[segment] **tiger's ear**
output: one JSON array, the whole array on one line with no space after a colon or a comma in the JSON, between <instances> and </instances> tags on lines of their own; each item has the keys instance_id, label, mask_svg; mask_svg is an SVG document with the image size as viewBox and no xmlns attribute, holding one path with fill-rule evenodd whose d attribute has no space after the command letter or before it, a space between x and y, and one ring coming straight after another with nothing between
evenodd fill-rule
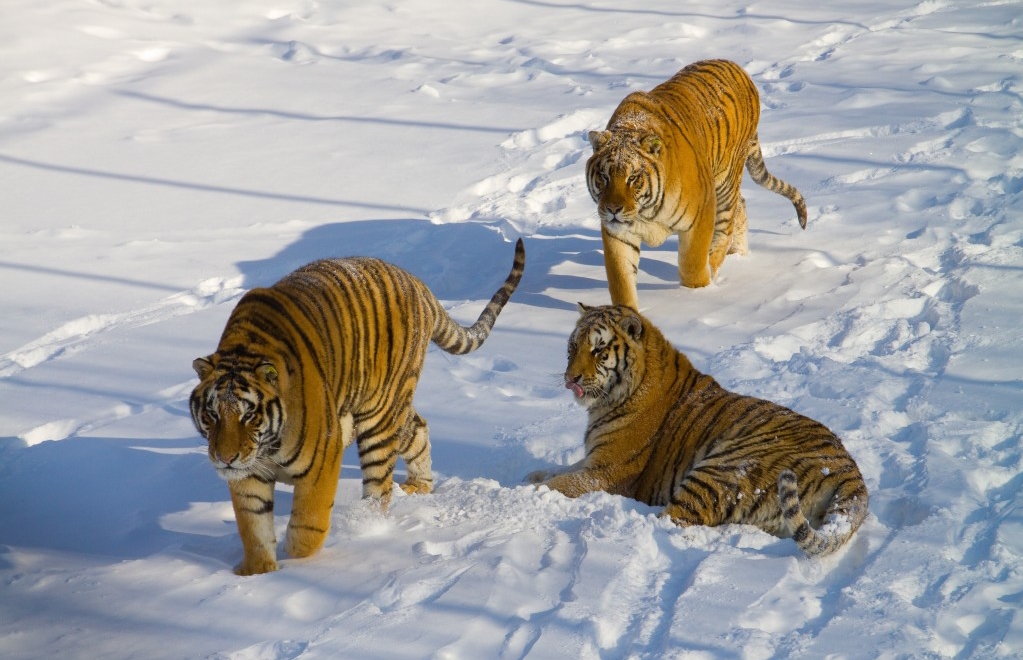
<instances>
[{"instance_id":1,"label":"tiger's ear","mask_svg":"<svg viewBox=\"0 0 1023 660\"><path fill-rule=\"evenodd\" d=\"M588 134L589 141L594 151L595 152L604 147L610 139L611 135L610 131L604 130L606 131L590 131Z\"/></svg>"},{"instance_id":2,"label":"tiger's ear","mask_svg":"<svg viewBox=\"0 0 1023 660\"><path fill-rule=\"evenodd\" d=\"M582 315L593 309L591 306L588 306L581 302L576 302L579 310L581 316Z\"/></svg>"},{"instance_id":3,"label":"tiger's ear","mask_svg":"<svg viewBox=\"0 0 1023 660\"><path fill-rule=\"evenodd\" d=\"M621 319L619 325L633 340L637 340L641 337L643 330L642 322L640 318L633 313L629 313Z\"/></svg>"},{"instance_id":4,"label":"tiger's ear","mask_svg":"<svg viewBox=\"0 0 1023 660\"><path fill-rule=\"evenodd\" d=\"M211 356L195 358L192 363L192 367L201 381L214 369L214 367L211 361L212 355Z\"/></svg>"},{"instance_id":5,"label":"tiger's ear","mask_svg":"<svg viewBox=\"0 0 1023 660\"><path fill-rule=\"evenodd\" d=\"M276 383L278 376L278 372L275 366L269 363L261 363L256 369L256 373L266 381L271 384Z\"/></svg>"},{"instance_id":6,"label":"tiger's ear","mask_svg":"<svg viewBox=\"0 0 1023 660\"><path fill-rule=\"evenodd\" d=\"M641 141L642 148L648 153L652 155L658 155L662 149L663 145L661 138L656 135L646 135Z\"/></svg>"}]
</instances>

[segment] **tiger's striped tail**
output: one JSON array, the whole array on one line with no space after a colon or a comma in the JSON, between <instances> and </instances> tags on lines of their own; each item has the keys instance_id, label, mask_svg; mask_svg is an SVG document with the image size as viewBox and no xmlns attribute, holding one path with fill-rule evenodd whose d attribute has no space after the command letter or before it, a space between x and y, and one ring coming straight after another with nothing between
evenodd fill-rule
<instances>
[{"instance_id":1,"label":"tiger's striped tail","mask_svg":"<svg viewBox=\"0 0 1023 660\"><path fill-rule=\"evenodd\" d=\"M470 327L466 328L456 323L438 303L439 313L432 339L438 346L449 353L460 355L474 351L482 345L489 335L500 313L517 287L524 272L525 260L525 252L523 240L519 238L516 244L513 266L503 285L493 296L474 324Z\"/></svg>"},{"instance_id":2,"label":"tiger's striped tail","mask_svg":"<svg viewBox=\"0 0 1023 660\"><path fill-rule=\"evenodd\" d=\"M768 171L762 153L758 137L754 136L751 142L745 165L753 181L764 188L788 198L793 204L796 210L800 226L805 229L807 221L807 212L805 200L800 192L795 187L776 177Z\"/></svg>"},{"instance_id":3,"label":"tiger's striped tail","mask_svg":"<svg viewBox=\"0 0 1023 660\"><path fill-rule=\"evenodd\" d=\"M805 517L799 498L797 477L793 471L786 469L780 473L777 481L779 498L782 514L797 545L809 557L821 557L836 551L850 538L866 515L865 504L853 503L846 507L848 511L841 516L831 515L820 529L814 529Z\"/></svg>"}]
</instances>

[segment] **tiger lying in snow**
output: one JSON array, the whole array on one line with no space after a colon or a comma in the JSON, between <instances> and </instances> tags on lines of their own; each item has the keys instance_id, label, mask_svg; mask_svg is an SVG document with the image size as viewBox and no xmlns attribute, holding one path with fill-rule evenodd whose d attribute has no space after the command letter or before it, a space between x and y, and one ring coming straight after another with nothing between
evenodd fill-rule
<instances>
[{"instance_id":1,"label":"tiger lying in snow","mask_svg":"<svg viewBox=\"0 0 1023 660\"><path fill-rule=\"evenodd\" d=\"M821 424L778 404L725 390L713 378L698 371L646 318L626 306L582 307L582 314L570 338L565 383L588 412L584 459L560 472L537 471L525 478L573 497L599 489L665 508L663 513L681 525L751 524L779 537L791 536L807 556L821 556L839 549L862 524L868 509L868 494L861 472L838 438Z\"/></svg>"}]
</instances>

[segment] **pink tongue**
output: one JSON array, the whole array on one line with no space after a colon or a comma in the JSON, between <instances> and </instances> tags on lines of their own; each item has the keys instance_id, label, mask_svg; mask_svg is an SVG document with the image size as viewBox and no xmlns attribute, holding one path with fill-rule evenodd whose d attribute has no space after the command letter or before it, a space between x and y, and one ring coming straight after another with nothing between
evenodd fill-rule
<instances>
[{"instance_id":1,"label":"pink tongue","mask_svg":"<svg viewBox=\"0 0 1023 660\"><path fill-rule=\"evenodd\" d=\"M571 389L577 398L583 397L584 393L580 385L574 382L570 381L566 383L566 388Z\"/></svg>"}]
</instances>

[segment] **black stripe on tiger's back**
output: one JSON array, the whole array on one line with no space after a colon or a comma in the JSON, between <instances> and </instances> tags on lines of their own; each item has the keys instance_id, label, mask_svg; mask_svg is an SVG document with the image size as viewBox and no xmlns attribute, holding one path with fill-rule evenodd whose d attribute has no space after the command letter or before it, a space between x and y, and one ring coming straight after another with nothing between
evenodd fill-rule
<instances>
[{"instance_id":1,"label":"black stripe on tiger's back","mask_svg":"<svg viewBox=\"0 0 1023 660\"><path fill-rule=\"evenodd\" d=\"M304 276L315 277L315 286L301 286L302 282L295 282L296 288L301 287L301 297L307 300L306 306L312 308L305 311L307 319L315 330L319 339L321 358L327 371L332 371L342 358L337 351L345 344L339 333L345 324L337 322L347 313L340 303L348 288L345 281L341 278L336 262L320 261L310 265L300 271Z\"/></svg>"},{"instance_id":2,"label":"black stripe on tiger's back","mask_svg":"<svg viewBox=\"0 0 1023 660\"><path fill-rule=\"evenodd\" d=\"M396 341L396 333L405 328L401 325L381 321L398 317L403 313L407 315L406 321L409 326L415 325L419 319L409 305L402 305L395 298L403 289L398 286L393 286L401 276L397 273L386 272L381 268L373 268L367 274L367 281L374 286L373 295L378 302L374 322L369 324L372 328L382 332L384 345L390 348L386 356L388 360L386 367L390 373L396 365L395 354L404 347Z\"/></svg>"},{"instance_id":3,"label":"black stripe on tiger's back","mask_svg":"<svg viewBox=\"0 0 1023 660\"><path fill-rule=\"evenodd\" d=\"M723 421L732 411L729 406L728 396L722 396L721 390L707 388L698 397L697 402L691 402L686 399L679 400L676 409L685 414L685 422L684 427L711 429L716 429L720 427ZM726 420L728 426L735 426Z\"/></svg>"},{"instance_id":4,"label":"black stripe on tiger's back","mask_svg":"<svg viewBox=\"0 0 1023 660\"><path fill-rule=\"evenodd\" d=\"M289 309L284 300L297 306L297 302L290 298L282 300L282 296L271 289L252 290L244 295L235 311L245 315L242 320L252 322L276 342L286 343L290 352L298 354L304 350L312 355L317 355L317 348L320 344L318 338L314 338L300 322L305 315L296 316L295 310ZM323 365L316 361L313 366L324 376ZM298 337L302 344L298 345L288 340L294 335ZM272 317L266 315L261 306L274 312Z\"/></svg>"}]
</instances>

